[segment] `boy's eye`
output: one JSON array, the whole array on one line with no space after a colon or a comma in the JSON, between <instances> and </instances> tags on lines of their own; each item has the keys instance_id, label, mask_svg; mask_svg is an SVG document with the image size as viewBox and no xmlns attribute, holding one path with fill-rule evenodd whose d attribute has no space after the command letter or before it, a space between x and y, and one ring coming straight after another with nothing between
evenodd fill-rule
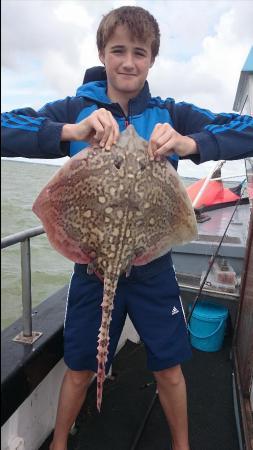
<instances>
[{"instance_id":1,"label":"boy's eye","mask_svg":"<svg viewBox=\"0 0 253 450\"><path fill-rule=\"evenodd\" d=\"M124 53L124 49L118 48L114 49L112 49L112 53L120 54ZM136 56L145 57L145 53L140 51L135 51L134 53Z\"/></svg>"}]
</instances>

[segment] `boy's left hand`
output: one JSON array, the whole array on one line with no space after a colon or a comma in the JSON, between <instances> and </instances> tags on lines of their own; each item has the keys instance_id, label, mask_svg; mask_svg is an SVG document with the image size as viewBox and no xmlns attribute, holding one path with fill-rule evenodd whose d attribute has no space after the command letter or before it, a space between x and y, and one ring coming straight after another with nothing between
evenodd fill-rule
<instances>
[{"instance_id":1,"label":"boy's left hand","mask_svg":"<svg viewBox=\"0 0 253 450\"><path fill-rule=\"evenodd\" d=\"M158 160L162 157L169 156L175 153L179 156L184 157L189 155L198 153L197 145L195 141L191 138L187 136L184 136L179 133L168 123L160 124L159 122L155 127L150 138L149 143L148 150L150 157L150 159L154 159Z\"/></svg>"}]
</instances>

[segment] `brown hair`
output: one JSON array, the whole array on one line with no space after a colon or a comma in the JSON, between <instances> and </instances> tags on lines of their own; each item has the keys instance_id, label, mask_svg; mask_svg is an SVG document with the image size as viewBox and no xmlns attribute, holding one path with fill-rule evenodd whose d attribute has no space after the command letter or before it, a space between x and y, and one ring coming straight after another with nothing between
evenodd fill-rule
<instances>
[{"instance_id":1,"label":"brown hair","mask_svg":"<svg viewBox=\"0 0 253 450\"><path fill-rule=\"evenodd\" d=\"M155 59L158 53L160 44L160 35L159 26L155 18L146 10L140 7L130 6L124 6L113 10L103 17L97 31L97 47L99 51L103 51L108 41L118 25L126 25L134 38L145 41L151 37L151 45L152 59Z\"/></svg>"}]
</instances>

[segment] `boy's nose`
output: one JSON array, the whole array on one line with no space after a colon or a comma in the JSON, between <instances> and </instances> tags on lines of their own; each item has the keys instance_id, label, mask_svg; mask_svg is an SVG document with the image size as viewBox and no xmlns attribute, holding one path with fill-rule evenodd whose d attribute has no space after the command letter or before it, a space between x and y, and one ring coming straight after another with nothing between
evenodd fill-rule
<instances>
[{"instance_id":1,"label":"boy's nose","mask_svg":"<svg viewBox=\"0 0 253 450\"><path fill-rule=\"evenodd\" d=\"M127 70L128 68L128 70L133 68L134 66L134 61L133 56L130 52L129 54L126 54L124 60L123 65Z\"/></svg>"}]
</instances>

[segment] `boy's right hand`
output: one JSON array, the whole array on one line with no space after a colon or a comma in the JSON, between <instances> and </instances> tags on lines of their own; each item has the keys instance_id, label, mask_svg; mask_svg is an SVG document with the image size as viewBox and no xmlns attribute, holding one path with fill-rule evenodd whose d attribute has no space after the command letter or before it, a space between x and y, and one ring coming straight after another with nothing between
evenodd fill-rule
<instances>
[{"instance_id":1,"label":"boy's right hand","mask_svg":"<svg viewBox=\"0 0 253 450\"><path fill-rule=\"evenodd\" d=\"M75 124L66 124L63 126L61 138L62 141L87 141L93 144L99 144L101 148L105 147L107 151L110 150L111 146L116 143L118 139L120 134L118 125L116 121L110 112L103 108L100 108L92 113L91 115L84 119L80 122Z\"/></svg>"}]
</instances>

